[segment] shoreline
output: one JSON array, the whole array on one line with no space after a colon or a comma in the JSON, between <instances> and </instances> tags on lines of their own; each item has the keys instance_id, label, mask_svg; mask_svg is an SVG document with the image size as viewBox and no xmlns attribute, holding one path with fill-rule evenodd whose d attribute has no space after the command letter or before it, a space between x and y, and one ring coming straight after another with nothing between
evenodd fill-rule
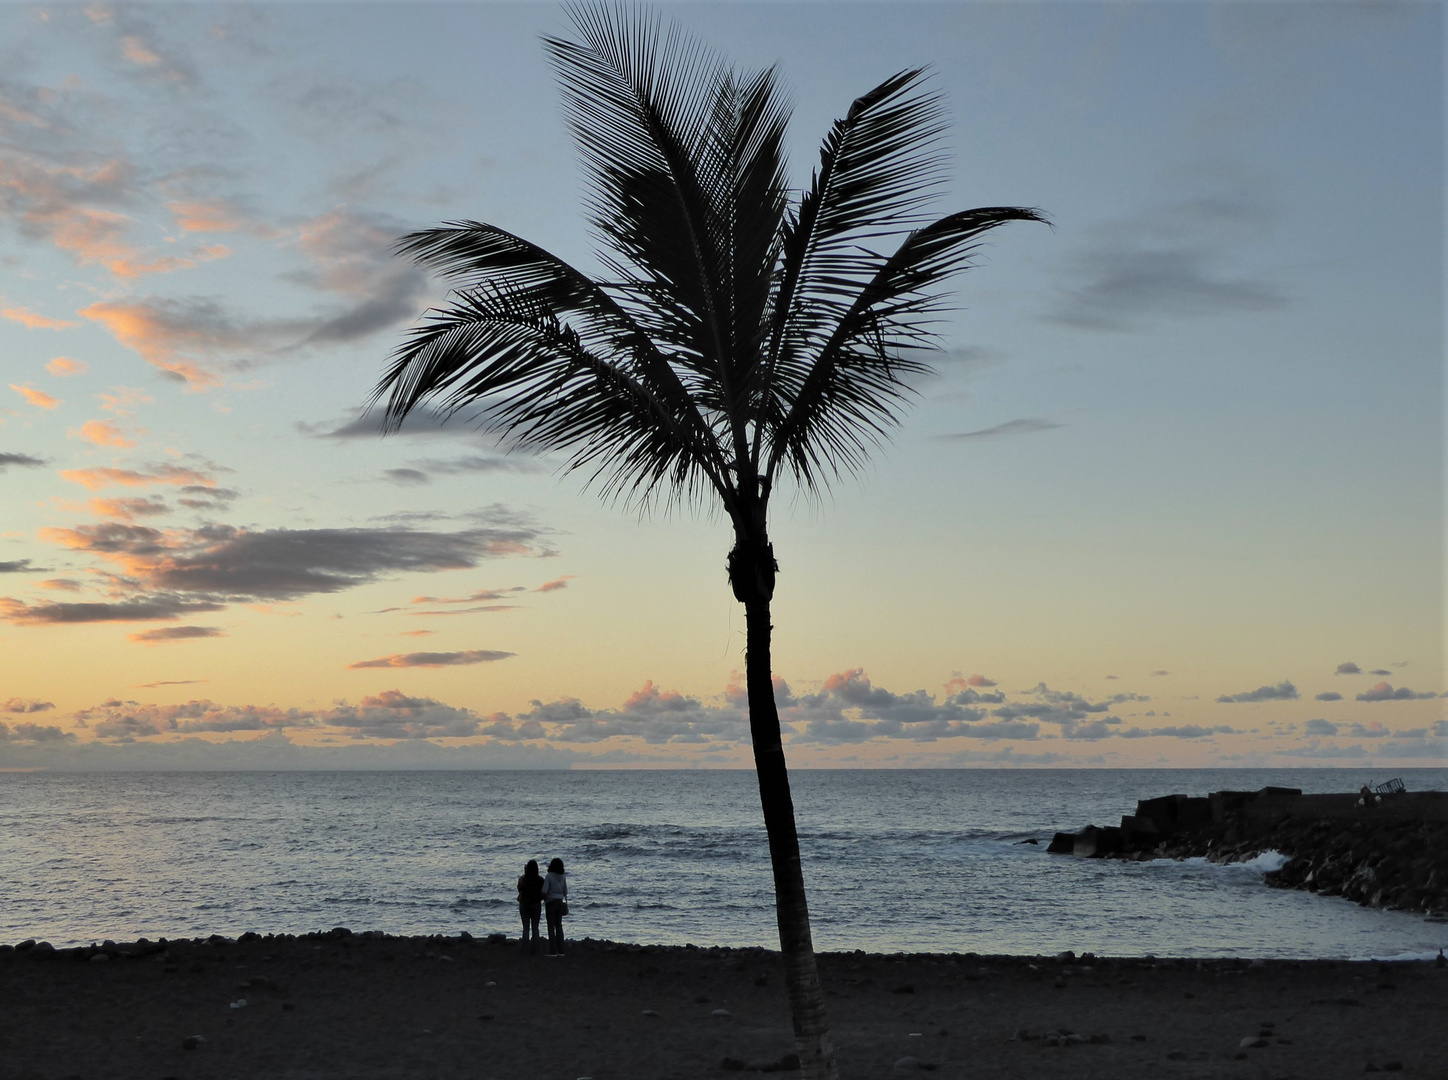
<instances>
[{"instance_id":1,"label":"shoreline","mask_svg":"<svg viewBox=\"0 0 1448 1080\"><path fill-rule=\"evenodd\" d=\"M202 1080L260 1076L313 1080L320 1077L590 1077L594 1080L677 1080L781 1070L793 1046L778 954L768 949L642 945L585 939L569 943L566 957L521 956L517 937L397 936L339 929L309 934L135 942L60 950L0 948L0 1057L9 1079L172 1077ZM1148 1077L1347 1077L1378 1069L1430 1077L1448 1073L1448 1048L1440 1037L1448 1014L1448 970L1431 961L1197 959L851 952L818 954L844 1080L910 1075L1144 1080Z\"/></svg>"}]
</instances>

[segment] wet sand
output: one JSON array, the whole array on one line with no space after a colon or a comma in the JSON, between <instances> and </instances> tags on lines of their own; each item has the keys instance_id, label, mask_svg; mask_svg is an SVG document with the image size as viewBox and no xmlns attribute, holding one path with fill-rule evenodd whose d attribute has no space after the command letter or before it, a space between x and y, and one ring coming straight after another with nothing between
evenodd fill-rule
<instances>
[{"instance_id":1,"label":"wet sand","mask_svg":"<svg viewBox=\"0 0 1448 1080\"><path fill-rule=\"evenodd\" d=\"M567 957L520 956L516 941L333 935L116 946L100 955L0 950L0 1078L7 1080L315 1078L687 1080L773 1072L793 1047L778 959L770 951L631 946L588 941L570 943ZM1269 962L935 955L880 956L855 953L820 956L843 1078L1169 1078L1335 1078L1381 1070L1421 1077L1448 1078L1448 971L1430 963Z\"/></svg>"}]
</instances>

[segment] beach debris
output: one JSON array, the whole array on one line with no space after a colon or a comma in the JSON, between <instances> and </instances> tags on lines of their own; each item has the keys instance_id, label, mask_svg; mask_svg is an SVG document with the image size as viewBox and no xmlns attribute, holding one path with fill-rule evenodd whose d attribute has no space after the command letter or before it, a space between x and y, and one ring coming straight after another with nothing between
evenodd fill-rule
<instances>
[{"instance_id":1,"label":"beach debris","mask_svg":"<svg viewBox=\"0 0 1448 1080\"><path fill-rule=\"evenodd\" d=\"M732 1016L732 1014L728 1009L722 1008L717 1008L712 1010L710 1015L717 1018L727 1018Z\"/></svg>"},{"instance_id":2,"label":"beach debris","mask_svg":"<svg viewBox=\"0 0 1448 1080\"><path fill-rule=\"evenodd\" d=\"M234 1010L247 1007L248 1003L247 999L242 998L230 1003L229 1007Z\"/></svg>"},{"instance_id":3,"label":"beach debris","mask_svg":"<svg viewBox=\"0 0 1448 1080\"><path fill-rule=\"evenodd\" d=\"M659 1014L656 1010L650 1009L643 1009L641 1015L647 1017L657 1018Z\"/></svg>"},{"instance_id":4,"label":"beach debris","mask_svg":"<svg viewBox=\"0 0 1448 1080\"><path fill-rule=\"evenodd\" d=\"M185 1050L193 1050L197 1049L207 1041L204 1036L198 1034L185 1037L181 1041L181 1047Z\"/></svg>"},{"instance_id":5,"label":"beach debris","mask_svg":"<svg viewBox=\"0 0 1448 1080\"><path fill-rule=\"evenodd\" d=\"M111 958L109 954L105 952L97 952L90 957L90 962L102 962L109 961Z\"/></svg>"},{"instance_id":6,"label":"beach debris","mask_svg":"<svg viewBox=\"0 0 1448 1080\"><path fill-rule=\"evenodd\" d=\"M1239 1042L1239 1049L1263 1048L1269 1045L1268 1039L1258 1036L1249 1036L1242 1038Z\"/></svg>"},{"instance_id":7,"label":"beach debris","mask_svg":"<svg viewBox=\"0 0 1448 1080\"><path fill-rule=\"evenodd\" d=\"M484 983L485 988L493 988L497 985L496 981L489 980Z\"/></svg>"}]
</instances>

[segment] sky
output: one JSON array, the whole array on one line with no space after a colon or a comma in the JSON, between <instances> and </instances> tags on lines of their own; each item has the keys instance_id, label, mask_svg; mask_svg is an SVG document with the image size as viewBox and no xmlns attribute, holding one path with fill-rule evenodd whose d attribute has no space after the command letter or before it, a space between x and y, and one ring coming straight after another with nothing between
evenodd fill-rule
<instances>
[{"instance_id":1,"label":"sky","mask_svg":"<svg viewBox=\"0 0 1448 1080\"><path fill-rule=\"evenodd\" d=\"M1079 767L1340 766L1364 775L1448 762L1444 691L1443 8L1433 3L687 4L658 9L747 70L776 64L792 99L791 182L805 184L827 127L855 98L898 70L926 65L949 108L950 175L938 212L993 205L1039 206L1053 222L997 229L957 288L936 366L891 444L820 498L779 490L771 524L778 562L773 663L789 762L796 767ZM747 767L752 763L742 685L744 619L724 576L731 531L708 505L650 514L602 501L552 458L505 454L488 435L425 413L386 439L363 409L390 353L445 287L390 251L403 233L461 217L496 223L596 272L580 174L540 37L570 31L556 4L96 5L0 5L0 769Z\"/></svg>"}]
</instances>

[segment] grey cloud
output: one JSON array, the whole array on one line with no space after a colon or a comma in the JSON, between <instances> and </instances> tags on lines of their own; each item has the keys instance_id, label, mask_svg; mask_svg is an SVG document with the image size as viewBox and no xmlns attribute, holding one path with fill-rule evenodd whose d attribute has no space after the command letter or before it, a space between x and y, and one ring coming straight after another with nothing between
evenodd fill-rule
<instances>
[{"instance_id":1,"label":"grey cloud","mask_svg":"<svg viewBox=\"0 0 1448 1080\"><path fill-rule=\"evenodd\" d=\"M348 665L348 669L387 668L433 668L494 662L512 657L515 653L493 650L468 650L456 652L419 652L404 654L395 654L377 659L355 662Z\"/></svg>"},{"instance_id":2,"label":"grey cloud","mask_svg":"<svg viewBox=\"0 0 1448 1080\"><path fill-rule=\"evenodd\" d=\"M1375 669L1368 672L1370 674L1374 676L1385 677L1393 674L1392 671L1385 669Z\"/></svg>"},{"instance_id":3,"label":"grey cloud","mask_svg":"<svg viewBox=\"0 0 1448 1080\"><path fill-rule=\"evenodd\" d=\"M432 474L454 475L461 474L505 472L516 473L536 473L544 471L543 465L528 457L496 455L492 456L472 455L467 457L448 460L428 459L412 462L415 466Z\"/></svg>"},{"instance_id":4,"label":"grey cloud","mask_svg":"<svg viewBox=\"0 0 1448 1080\"><path fill-rule=\"evenodd\" d=\"M1342 700L1342 695L1334 691L1327 691L1315 695L1315 700L1322 701L1337 701Z\"/></svg>"},{"instance_id":5,"label":"grey cloud","mask_svg":"<svg viewBox=\"0 0 1448 1080\"><path fill-rule=\"evenodd\" d=\"M1026 692L1037 699L1033 702L1006 704L992 710L993 714L1002 719L1028 718L1061 725L1063 736L1091 738L1090 732L1100 731L1099 727L1085 727L1081 735L1075 735L1075 725L1092 715L1106 713L1113 706L1127 702L1151 700L1149 696L1132 693L1120 693L1098 702L1092 702L1076 693L1051 690L1046 684L1041 683ZM1119 723L1119 718L1110 717L1111 723Z\"/></svg>"},{"instance_id":6,"label":"grey cloud","mask_svg":"<svg viewBox=\"0 0 1448 1080\"><path fill-rule=\"evenodd\" d=\"M1413 733L1409 732L1394 733L1378 722L1365 725L1359 722L1355 722L1347 730L1348 735L1361 738L1383 738L1398 734L1405 737Z\"/></svg>"},{"instance_id":7,"label":"grey cloud","mask_svg":"<svg viewBox=\"0 0 1448 1080\"><path fill-rule=\"evenodd\" d=\"M1275 750L1274 753L1289 757L1328 760L1358 760L1368 758L1369 754L1360 743L1347 746L1314 743L1304 747L1286 747Z\"/></svg>"},{"instance_id":8,"label":"grey cloud","mask_svg":"<svg viewBox=\"0 0 1448 1080\"><path fill-rule=\"evenodd\" d=\"M591 743L618 737L637 737L650 744L695 743L718 740L733 742L746 739L748 734L747 712L738 701L727 701L722 705L706 705L698 699L669 691L661 691L650 681L617 709L592 710L575 699L565 699L547 704L535 701L531 710L522 714L520 721L550 724L549 738L564 742Z\"/></svg>"},{"instance_id":9,"label":"grey cloud","mask_svg":"<svg viewBox=\"0 0 1448 1080\"><path fill-rule=\"evenodd\" d=\"M424 405L411 411L394 434L421 436L479 437L478 432L469 425L467 417L461 414L449 414ZM383 434L384 411L380 407L360 412L349 420L317 423L299 422L295 426L302 433L313 437L344 440L364 438L380 438Z\"/></svg>"},{"instance_id":10,"label":"grey cloud","mask_svg":"<svg viewBox=\"0 0 1448 1080\"><path fill-rule=\"evenodd\" d=\"M1362 670L1358 664L1354 662L1349 661L1338 664L1334 674L1359 674Z\"/></svg>"},{"instance_id":11,"label":"grey cloud","mask_svg":"<svg viewBox=\"0 0 1448 1080\"><path fill-rule=\"evenodd\" d=\"M179 488L178 504L191 509L210 511L225 510L241 494L234 489L193 485L186 485Z\"/></svg>"},{"instance_id":12,"label":"grey cloud","mask_svg":"<svg viewBox=\"0 0 1448 1080\"><path fill-rule=\"evenodd\" d=\"M1275 685L1264 685L1254 690L1230 695L1221 695L1215 700L1219 703L1247 703L1277 700L1296 700L1299 696L1297 689L1289 680Z\"/></svg>"},{"instance_id":13,"label":"grey cloud","mask_svg":"<svg viewBox=\"0 0 1448 1080\"><path fill-rule=\"evenodd\" d=\"M293 708L283 709L273 706L229 706L202 699L175 705L149 705L131 701L111 700L74 714L75 719L87 727L97 739L123 742L166 734L193 734L203 732L261 731L315 726L314 714Z\"/></svg>"},{"instance_id":14,"label":"grey cloud","mask_svg":"<svg viewBox=\"0 0 1448 1080\"><path fill-rule=\"evenodd\" d=\"M384 471L384 475L387 480L401 486L418 486L430 483L430 478L425 472L411 468L393 468Z\"/></svg>"},{"instance_id":15,"label":"grey cloud","mask_svg":"<svg viewBox=\"0 0 1448 1080\"><path fill-rule=\"evenodd\" d=\"M428 770L565 769L576 763L623 764L641 760L640 756L615 749L592 754L560 747L490 743L444 747L418 738L386 743L357 740L337 746L301 746L290 741L282 730L272 729L260 737L205 740L194 736L165 740L16 742L0 739L0 767L39 768L77 772L210 770L293 771L424 769Z\"/></svg>"},{"instance_id":16,"label":"grey cloud","mask_svg":"<svg viewBox=\"0 0 1448 1080\"><path fill-rule=\"evenodd\" d=\"M470 737L479 733L479 717L469 709L452 707L429 697L413 697L396 690L389 690L374 696L364 697L358 705L340 704L319 717L324 724L343 729L354 738L414 739Z\"/></svg>"},{"instance_id":17,"label":"grey cloud","mask_svg":"<svg viewBox=\"0 0 1448 1080\"><path fill-rule=\"evenodd\" d=\"M392 573L427 572L472 568L486 558L537 553L541 530L529 526L483 527L447 533L396 528L378 529L247 530L213 523L197 529L164 532L140 526L107 523L61 531L69 547L123 560L131 577L159 591L233 599L287 600L313 594L330 593L365 584Z\"/></svg>"},{"instance_id":18,"label":"grey cloud","mask_svg":"<svg viewBox=\"0 0 1448 1080\"><path fill-rule=\"evenodd\" d=\"M1129 331L1162 319L1201 318L1224 314L1265 312L1283 307L1287 300L1280 290L1233 267L1234 255L1272 220L1272 212L1260 202L1244 196L1215 196L1188 200L1146 212L1135 220L1110 222L1097 227L1063 264L1057 301L1047 320L1078 329Z\"/></svg>"},{"instance_id":19,"label":"grey cloud","mask_svg":"<svg viewBox=\"0 0 1448 1080\"><path fill-rule=\"evenodd\" d=\"M153 594L112 602L46 602L31 604L8 597L0 597L0 619L20 625L166 621L189 615L220 610L225 605L214 600L198 599L172 594Z\"/></svg>"},{"instance_id":20,"label":"grey cloud","mask_svg":"<svg viewBox=\"0 0 1448 1080\"><path fill-rule=\"evenodd\" d=\"M46 460L22 453L8 452L0 452L0 473L5 472L9 466L24 467L42 467L47 464Z\"/></svg>"},{"instance_id":21,"label":"grey cloud","mask_svg":"<svg viewBox=\"0 0 1448 1080\"><path fill-rule=\"evenodd\" d=\"M55 726L44 726L29 722L10 725L0 721L0 744L12 742L43 743L51 743L72 741L76 738L73 733L66 732Z\"/></svg>"},{"instance_id":22,"label":"grey cloud","mask_svg":"<svg viewBox=\"0 0 1448 1080\"><path fill-rule=\"evenodd\" d=\"M392 254L396 238L408 229L405 224L383 215L366 215L348 210L334 210L307 223L302 230L301 250L312 260L312 270L291 277L351 301L346 310L328 316L305 337L306 344L338 344L359 340L419 314L429 277L412 262L398 259Z\"/></svg>"},{"instance_id":23,"label":"grey cloud","mask_svg":"<svg viewBox=\"0 0 1448 1080\"><path fill-rule=\"evenodd\" d=\"M28 714L46 711L55 708L52 702L35 699L24 699L17 697L13 697L0 702L0 712L15 714Z\"/></svg>"},{"instance_id":24,"label":"grey cloud","mask_svg":"<svg viewBox=\"0 0 1448 1080\"><path fill-rule=\"evenodd\" d=\"M1433 692L1415 692L1406 687L1394 688L1386 682L1379 682L1365 692L1356 695L1356 700L1364 702L1376 702L1406 700L1424 700L1434 698L1438 695Z\"/></svg>"},{"instance_id":25,"label":"grey cloud","mask_svg":"<svg viewBox=\"0 0 1448 1080\"><path fill-rule=\"evenodd\" d=\"M1182 739L1195 739L1208 738L1218 734L1235 734L1240 732L1227 725L1206 726L1196 725L1181 725L1147 729L1141 728L1133 728L1120 732L1121 737L1130 739L1150 737L1166 737Z\"/></svg>"},{"instance_id":26,"label":"grey cloud","mask_svg":"<svg viewBox=\"0 0 1448 1080\"><path fill-rule=\"evenodd\" d=\"M960 441L972 439L982 439L1027 434L1059 428L1064 426L1057 422L1040 418L1017 418L982 429L942 435L936 438L948 441Z\"/></svg>"},{"instance_id":27,"label":"grey cloud","mask_svg":"<svg viewBox=\"0 0 1448 1080\"><path fill-rule=\"evenodd\" d=\"M30 558L7 561L0 561L0 574L9 573L42 572L43 568L33 566Z\"/></svg>"},{"instance_id":28,"label":"grey cloud","mask_svg":"<svg viewBox=\"0 0 1448 1080\"><path fill-rule=\"evenodd\" d=\"M515 742L545 739L547 734L542 724L535 720L519 721L515 722L507 718L505 714L499 714L499 718L485 724L479 728L479 734L504 742Z\"/></svg>"},{"instance_id":29,"label":"grey cloud","mask_svg":"<svg viewBox=\"0 0 1448 1080\"><path fill-rule=\"evenodd\" d=\"M1334 736L1338 734L1339 728L1337 724L1321 718L1313 718L1305 722L1303 730L1306 735L1317 735Z\"/></svg>"},{"instance_id":30,"label":"grey cloud","mask_svg":"<svg viewBox=\"0 0 1448 1080\"><path fill-rule=\"evenodd\" d=\"M1120 734L1114 727L1122 722L1119 717L1110 716L1097 720L1070 723L1063 726L1062 735L1065 739L1094 741Z\"/></svg>"},{"instance_id":31,"label":"grey cloud","mask_svg":"<svg viewBox=\"0 0 1448 1080\"><path fill-rule=\"evenodd\" d=\"M203 626L188 625L184 626L157 628L128 635L128 639L134 642L147 644L196 639L222 637L226 636L219 628Z\"/></svg>"}]
</instances>

